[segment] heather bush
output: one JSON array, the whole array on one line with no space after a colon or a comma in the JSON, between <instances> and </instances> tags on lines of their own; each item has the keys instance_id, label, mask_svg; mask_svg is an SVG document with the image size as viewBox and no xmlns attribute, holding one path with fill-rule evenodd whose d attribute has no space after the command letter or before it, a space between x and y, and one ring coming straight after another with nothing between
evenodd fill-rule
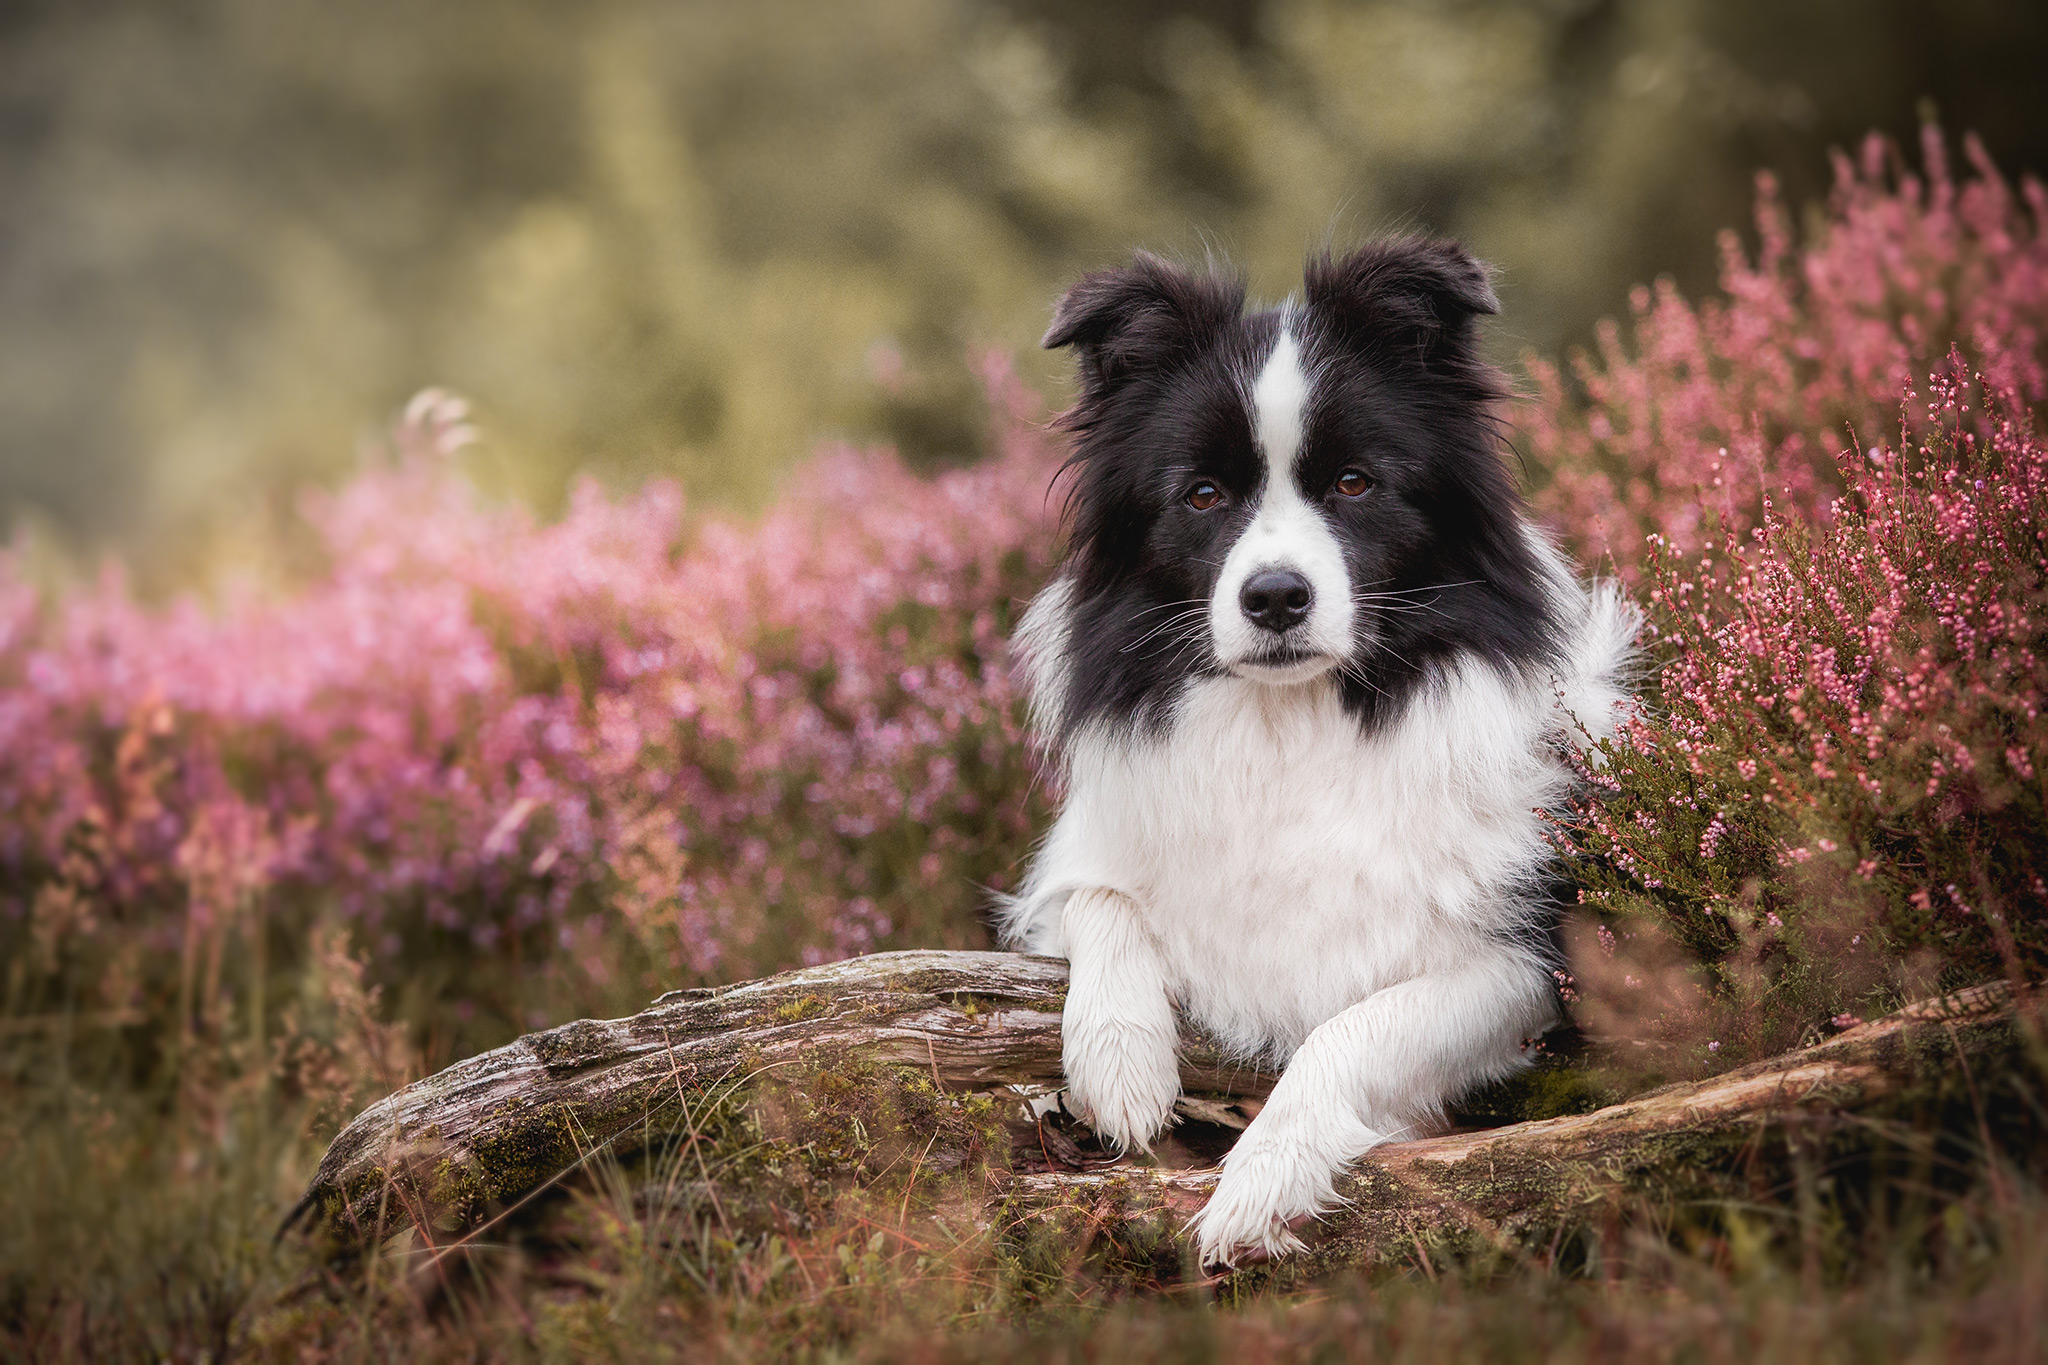
<instances>
[{"instance_id":1,"label":"heather bush","mask_svg":"<svg viewBox=\"0 0 2048 1365\"><path fill-rule=\"evenodd\" d=\"M1528 361L1536 392L1517 417L1536 466L1551 477L1537 503L1594 563L1606 557L1632 583L1640 577L1647 536L1678 550L1694 551L1711 541L1716 526L1741 532L1760 521L1767 495L1781 516L1824 520L1843 485L1836 463L1854 450L1854 432L1874 441L1894 423L1902 393L1956 348L1995 385L2039 406L2048 396L2048 199L2031 179L2014 193L1975 138L1963 140L1972 175L1957 183L1938 127L1922 136L1923 172L1914 174L1893 146L1873 133L1856 159L1837 154L1834 191L1808 245L1800 246L1771 176L1760 176L1753 258L1732 230L1722 234L1722 296L1694 305L1668 280L1634 291L1630 338L1611 320L1600 327L1597 355L1578 355L1567 373L1539 358Z\"/></svg>"},{"instance_id":2,"label":"heather bush","mask_svg":"<svg viewBox=\"0 0 2048 1365\"><path fill-rule=\"evenodd\" d=\"M411 405L384 460L303 506L318 565L290 586L156 608L136 601L117 571L46 600L0 563L0 934L7 942L9 1010L133 1011L191 1028L252 995L258 1031L272 920L334 919L367 945L410 1018L446 1005L456 1030L479 1004L495 1037L540 976L554 1008L623 1007L690 980L744 976L892 944L982 945L978 899L1009 876L1033 826L1032 788L1004 656L1012 612L1041 577L1053 541L1048 486L1057 462L1033 417L1032 400L993 359L986 367L1001 453L976 467L920 480L885 453L829 450L797 472L785 497L754 525L685 519L679 490L661 481L618 499L587 482L553 525L480 499L456 468L470 434L456 401L430 393Z\"/></svg>"},{"instance_id":3,"label":"heather bush","mask_svg":"<svg viewBox=\"0 0 2048 1365\"><path fill-rule=\"evenodd\" d=\"M2042 777L2048 756L2048 453L2011 390L1990 390L1990 417L1975 411L1988 387L1955 368L1932 377L1921 444L1874 447L1860 457L1823 524L1779 514L1766 496L1761 523L1742 532L1722 528L1698 555L1654 538L1645 565L1652 647L1663 662L1654 706L1603 746L1604 767L1588 769L1595 794L1572 829L1585 906L1615 920L1580 946L1581 1011L1611 1029L1625 1019L1647 1022L1706 1062L1711 1048L1726 1061L1793 1044L1804 1029L1885 1009L1907 997L2005 975L2037 975L2048 962L2048 832ZM1710 963L1713 995L1698 994L1675 966Z\"/></svg>"},{"instance_id":4,"label":"heather bush","mask_svg":"<svg viewBox=\"0 0 2048 1365\"><path fill-rule=\"evenodd\" d=\"M1584 904L1566 996L1594 1033L1665 1041L1648 1054L1655 1068L1711 1068L1781 1047L1916 994L2002 975L2037 975L2048 960L2047 820L2043 809L2044 593L2048 585L2048 476L2032 410L2048 393L2048 257L2039 184L2011 192L1973 141L1974 179L1956 186L1930 129L1924 178L1907 173L1881 142L1838 164L1837 190L1810 243L1797 248L1767 179L1759 197L1760 252L1752 265L1728 237L1723 297L1693 307L1667 287L1639 295L1632 347L1609 327L1599 360L1580 358L1576 396L1545 366L1520 423L1556 476L1539 503L1637 587L1649 612L1642 713L1586 767L1594 796L1562 830Z\"/></svg>"}]
</instances>

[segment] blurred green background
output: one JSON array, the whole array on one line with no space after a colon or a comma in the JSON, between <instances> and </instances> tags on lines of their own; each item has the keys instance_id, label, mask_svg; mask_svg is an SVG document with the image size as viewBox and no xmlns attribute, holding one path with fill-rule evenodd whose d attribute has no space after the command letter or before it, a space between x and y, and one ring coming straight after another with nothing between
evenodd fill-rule
<instances>
[{"instance_id":1,"label":"blurred green background","mask_svg":"<svg viewBox=\"0 0 2048 1365\"><path fill-rule=\"evenodd\" d=\"M415 388L443 383L475 399L488 436L475 470L486 486L550 509L578 469L621 482L673 471L701 502L754 507L821 437L892 441L922 465L973 458L983 437L972 347L1030 352L1064 280L1143 245L1184 254L1226 252L1269 298L1293 289L1303 251L1325 239L1420 226L1457 234L1500 267L1506 314L1490 337L1501 359L1583 343L1637 281L1667 272L1694 291L1712 280L1715 228L1746 223L1755 167L1776 167L1796 204L1826 192L1827 152L1877 128L1906 139L1930 111L1953 133L1977 130L2009 175L2048 163L2037 93L2048 6L1975 0L1545 0L1539 3L1206 3L932 0L579 0L0 0L0 514L79 561L117 547L159 585L193 580L276 535L293 486L350 469L360 440ZM1057 394L1059 362L1034 355L1026 374Z\"/></svg>"}]
</instances>

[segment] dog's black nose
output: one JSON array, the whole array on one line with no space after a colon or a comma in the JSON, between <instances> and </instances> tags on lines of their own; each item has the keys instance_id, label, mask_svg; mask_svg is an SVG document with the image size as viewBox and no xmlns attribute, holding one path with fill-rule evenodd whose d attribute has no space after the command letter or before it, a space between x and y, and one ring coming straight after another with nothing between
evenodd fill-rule
<instances>
[{"instance_id":1,"label":"dog's black nose","mask_svg":"<svg viewBox=\"0 0 2048 1365\"><path fill-rule=\"evenodd\" d=\"M1259 627L1276 632L1282 632L1300 623L1307 617L1313 602L1313 589L1304 575L1294 569L1265 569L1254 573L1243 585L1240 592L1240 605L1246 616Z\"/></svg>"}]
</instances>

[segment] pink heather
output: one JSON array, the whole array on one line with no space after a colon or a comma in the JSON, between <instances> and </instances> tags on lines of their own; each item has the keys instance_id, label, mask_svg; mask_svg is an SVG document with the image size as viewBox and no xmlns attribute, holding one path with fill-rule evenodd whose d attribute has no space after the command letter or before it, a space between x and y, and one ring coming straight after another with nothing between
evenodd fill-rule
<instances>
[{"instance_id":1,"label":"pink heather","mask_svg":"<svg viewBox=\"0 0 2048 1365\"><path fill-rule=\"evenodd\" d=\"M1577 362L1575 396L1557 371L1537 364L1538 392L1518 413L1539 464L1556 472L1537 504L1590 557L1600 556L1646 600L1651 673L1643 707L1599 761L1582 763L1591 796L1557 827L1582 879L1578 902L1596 915L1632 917L1678 943L1725 1004L1723 1064L1795 1038L1815 1021L1887 1006L1932 966L1947 985L2041 969L2048 961L2048 797L2039 780L2048 752L2048 455L2033 420L2048 395L2048 204L2037 182L2008 187L1973 141L1965 143L1974 172L1958 184L1931 129L1918 176L1875 139L1855 164L1842 160L1824 223L1799 247L1768 178L1761 183L1756 257L1725 239L1721 297L1692 305L1668 287L1640 292L1631 329L1607 328L1597 355Z\"/></svg>"},{"instance_id":2,"label":"pink heather","mask_svg":"<svg viewBox=\"0 0 2048 1365\"><path fill-rule=\"evenodd\" d=\"M1576 359L1572 370L1588 401L1574 401L1564 374L1548 363L1531 360L1538 395L1518 414L1539 466L1555 473L1538 504L1594 558L1611 553L1624 577L1637 582L1646 535L1687 553L1704 548L1705 514L1716 514L1738 534L1762 523L1767 500L1781 513L1825 520L1842 485L1835 463L1850 450L1851 429L1869 443L1895 428L1900 395L1958 347L1991 384L2037 404L2048 397L2043 325L2048 323L2048 243L2039 232L2048 210L2040 184L2029 180L2015 195L1973 137L1963 143L1974 175L1959 185L1952 177L1939 130L1929 127L1923 139L1924 174L1913 174L1884 140L1872 135L1856 161L1840 156L1823 238L1801 250L1770 176L1759 177L1756 256L1746 255L1735 232L1722 236L1722 298L1691 305L1667 282L1636 290L1629 341L1618 324L1602 327L1597 354Z\"/></svg>"},{"instance_id":3,"label":"pink heather","mask_svg":"<svg viewBox=\"0 0 2048 1365\"><path fill-rule=\"evenodd\" d=\"M832 449L798 470L785 497L756 525L686 520L678 487L660 480L621 500L583 483L556 525L479 501L448 460L469 437L461 404L435 393L414 401L394 435L393 461L303 505L327 568L286 595L144 608L116 572L47 604L0 559L0 861L8 870L0 913L21 917L39 885L70 884L145 924L151 909L207 919L266 886L319 887L367 924L412 912L488 947L506 930L600 914L672 927L671 965L709 974L736 951L744 966L864 951L892 927L865 884L894 877L893 894L973 899L962 857L993 841L1017 854L1030 836L1029 783L1005 652L1008 613L1042 576L1055 536L1048 486L1059 460L1005 364L986 365L1001 449L975 468L920 480L885 453ZM906 865L876 859L873 843L891 830ZM779 932L796 941L755 943L779 906Z\"/></svg>"}]
</instances>

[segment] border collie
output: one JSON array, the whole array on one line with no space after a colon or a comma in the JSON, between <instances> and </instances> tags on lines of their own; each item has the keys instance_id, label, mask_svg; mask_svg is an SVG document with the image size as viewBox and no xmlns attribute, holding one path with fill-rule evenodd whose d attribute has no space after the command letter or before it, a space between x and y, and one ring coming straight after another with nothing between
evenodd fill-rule
<instances>
[{"instance_id":1,"label":"border collie","mask_svg":"<svg viewBox=\"0 0 2048 1365\"><path fill-rule=\"evenodd\" d=\"M1542 815L1569 794L1566 744L1613 729L1637 614L1612 587L1585 587L1523 513L1499 435L1503 379L1477 356L1474 317L1497 310L1485 267L1448 241L1401 238L1309 262L1300 300L1247 312L1243 283L1139 254L1132 265L1086 276L1062 298L1044 344L1078 351L1078 400L1060 421L1075 437L1067 560L1023 618L1016 642L1035 722L1066 776L1064 806L1001 926L1013 946L1071 960L1062 1059L1071 1105L1118 1149L1143 1148L1172 1121L1178 1087L1176 1008L1239 1055L1285 1067L1275 1091L1228 1157L1216 1192L1191 1225L1206 1264L1300 1249L1294 1229L1335 1202L1335 1177L1373 1145L1425 1129L1459 1094L1513 1072L1559 1011L1549 941L1557 910Z\"/></svg>"}]
</instances>

